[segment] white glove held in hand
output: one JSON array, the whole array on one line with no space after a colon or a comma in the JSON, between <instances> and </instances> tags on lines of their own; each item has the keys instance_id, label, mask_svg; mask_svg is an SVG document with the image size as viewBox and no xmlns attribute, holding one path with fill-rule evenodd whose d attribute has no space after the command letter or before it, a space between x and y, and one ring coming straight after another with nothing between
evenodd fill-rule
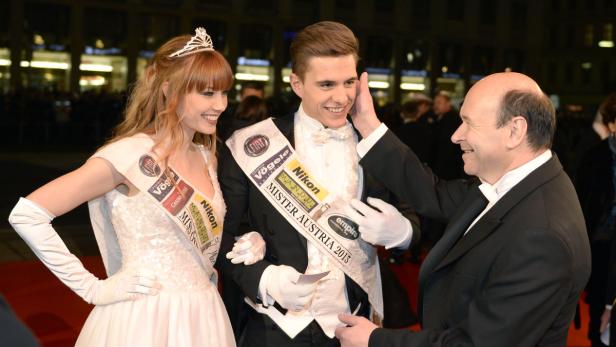
<instances>
[{"instance_id":1,"label":"white glove held in hand","mask_svg":"<svg viewBox=\"0 0 616 347\"><path fill-rule=\"evenodd\" d=\"M267 293L270 296L284 308L291 311L302 311L310 303L317 286L317 282L308 284L296 284L301 274L292 267L285 265L271 265L266 271L270 272L267 281Z\"/></svg>"},{"instance_id":2,"label":"white glove held in hand","mask_svg":"<svg viewBox=\"0 0 616 347\"><path fill-rule=\"evenodd\" d=\"M377 208L376 209L356 199L352 199L349 206L347 206L345 211L353 221L359 225L360 238L371 244L384 246L389 249L390 248L408 244L412 235L412 227L410 221L406 218L393 206L379 199L368 197L367 202L371 205Z\"/></svg>"},{"instance_id":3,"label":"white glove held in hand","mask_svg":"<svg viewBox=\"0 0 616 347\"><path fill-rule=\"evenodd\" d=\"M9 216L9 222L40 260L66 285L87 302L98 305L103 305L121 301L138 299L139 294L156 295L161 286L156 282L155 276L131 271L121 271L105 280L100 280L84 268L81 262L68 249L50 223L55 216L31 201L21 197Z\"/></svg>"},{"instance_id":4,"label":"white glove held in hand","mask_svg":"<svg viewBox=\"0 0 616 347\"><path fill-rule=\"evenodd\" d=\"M231 251L226 254L226 258L231 260L232 264L238 264L242 263L245 265L251 265L263 259L266 251L266 246L265 242L260 234L254 231L252 231L241 236L235 243Z\"/></svg>"}]
</instances>

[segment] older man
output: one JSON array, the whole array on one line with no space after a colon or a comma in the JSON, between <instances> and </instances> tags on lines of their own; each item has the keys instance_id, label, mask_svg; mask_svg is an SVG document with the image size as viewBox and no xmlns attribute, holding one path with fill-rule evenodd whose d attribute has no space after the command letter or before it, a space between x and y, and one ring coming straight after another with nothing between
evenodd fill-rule
<instances>
[{"instance_id":1,"label":"older man","mask_svg":"<svg viewBox=\"0 0 616 347\"><path fill-rule=\"evenodd\" d=\"M549 100L532 78L516 73L499 73L487 77L477 83L469 90L461 110L462 123L450 139L463 150L464 171L469 175L478 177L482 182L463 180L441 181L421 164L415 155L377 120L367 90L366 74L362 75L354 124L365 139L358 147L362 167L397 192L420 213L450 220L445 233L428 255L420 270L420 312L423 330L419 332L382 330L363 318L346 315L339 316L350 327L337 329L336 334L345 346L565 346L568 330L580 294L588 278L590 270L590 254L583 216L573 186L550 148L555 126L555 111ZM357 200L351 204L365 215L379 214ZM356 214L361 229L369 221Z\"/></svg>"}]
</instances>

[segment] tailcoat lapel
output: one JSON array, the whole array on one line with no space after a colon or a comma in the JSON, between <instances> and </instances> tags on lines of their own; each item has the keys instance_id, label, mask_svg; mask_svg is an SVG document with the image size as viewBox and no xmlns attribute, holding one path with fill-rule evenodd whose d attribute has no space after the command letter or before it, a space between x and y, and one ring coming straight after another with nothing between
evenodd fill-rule
<instances>
[{"instance_id":1,"label":"tailcoat lapel","mask_svg":"<svg viewBox=\"0 0 616 347\"><path fill-rule=\"evenodd\" d=\"M435 271L450 264L458 259L480 242L497 228L500 224L503 217L515 206L533 191L557 175L562 168L558 160L554 157L536 170L532 172L502 197L468 232L445 256L434 270Z\"/></svg>"}]
</instances>

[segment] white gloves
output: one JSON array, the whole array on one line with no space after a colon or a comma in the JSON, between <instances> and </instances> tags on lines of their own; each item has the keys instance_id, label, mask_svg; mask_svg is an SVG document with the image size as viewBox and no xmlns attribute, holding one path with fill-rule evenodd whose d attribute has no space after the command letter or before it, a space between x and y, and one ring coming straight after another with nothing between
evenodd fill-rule
<instances>
[{"instance_id":1,"label":"white gloves","mask_svg":"<svg viewBox=\"0 0 616 347\"><path fill-rule=\"evenodd\" d=\"M252 231L241 236L235 243L231 251L226 254L226 258L231 260L232 264L238 264L242 263L245 265L251 265L263 259L266 251L266 246L265 242L260 234L254 231Z\"/></svg>"},{"instance_id":2,"label":"white gloves","mask_svg":"<svg viewBox=\"0 0 616 347\"><path fill-rule=\"evenodd\" d=\"M154 275L135 270L121 271L104 280L100 280L84 268L81 262L68 249L50 223L55 216L31 201L21 197L19 201L14 207L9 217L9 222L16 231L29 246L35 254L61 281L87 302L97 305L104 305L127 300L136 300L142 295L156 295L161 287Z\"/></svg>"},{"instance_id":3,"label":"white gloves","mask_svg":"<svg viewBox=\"0 0 616 347\"><path fill-rule=\"evenodd\" d=\"M314 292L317 286L317 282L302 284L297 284L299 278L301 274L292 267L285 265L271 265L265 270L264 274L266 277L266 286L267 294L273 298L282 307L291 311L301 311L310 304Z\"/></svg>"},{"instance_id":4,"label":"white gloves","mask_svg":"<svg viewBox=\"0 0 616 347\"><path fill-rule=\"evenodd\" d=\"M412 235L412 227L410 221L406 218L393 206L379 199L368 197L367 202L371 205L377 208L375 209L356 199L352 199L349 206L347 206L345 211L353 221L359 225L360 237L367 242L376 245L381 245L387 248L400 247L405 248L409 245Z\"/></svg>"}]
</instances>

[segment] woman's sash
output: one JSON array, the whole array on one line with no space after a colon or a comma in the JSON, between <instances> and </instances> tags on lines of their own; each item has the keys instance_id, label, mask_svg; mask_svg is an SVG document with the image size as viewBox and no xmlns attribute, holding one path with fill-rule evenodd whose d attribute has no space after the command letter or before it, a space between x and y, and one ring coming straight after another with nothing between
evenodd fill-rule
<instances>
[{"instance_id":1,"label":"woman's sash","mask_svg":"<svg viewBox=\"0 0 616 347\"><path fill-rule=\"evenodd\" d=\"M345 215L344 209L349 203L329 191L326 186L317 181L301 163L291 144L269 118L252 126L236 131L226 143L239 166L250 180L281 215L305 238L329 257L330 261L352 279L367 293L370 302L379 317L383 317L383 302L376 248L359 238L358 225Z\"/></svg>"},{"instance_id":2,"label":"woman's sash","mask_svg":"<svg viewBox=\"0 0 616 347\"><path fill-rule=\"evenodd\" d=\"M128 138L109 145L93 156L108 159L119 172L123 174L129 181L154 202L156 206L168 216L179 227L183 234L191 243L195 247L204 268L215 284L217 280L216 273L213 267L217 256L221 240L222 224L218 214L213 205L203 194L199 192L186 180L170 167L165 171L157 164L156 155L151 152L152 146L143 147L135 144L152 143L141 138L135 139ZM96 233L96 224L93 216L93 224ZM121 157L116 164L114 158ZM138 147L142 151L135 151Z\"/></svg>"}]
</instances>

